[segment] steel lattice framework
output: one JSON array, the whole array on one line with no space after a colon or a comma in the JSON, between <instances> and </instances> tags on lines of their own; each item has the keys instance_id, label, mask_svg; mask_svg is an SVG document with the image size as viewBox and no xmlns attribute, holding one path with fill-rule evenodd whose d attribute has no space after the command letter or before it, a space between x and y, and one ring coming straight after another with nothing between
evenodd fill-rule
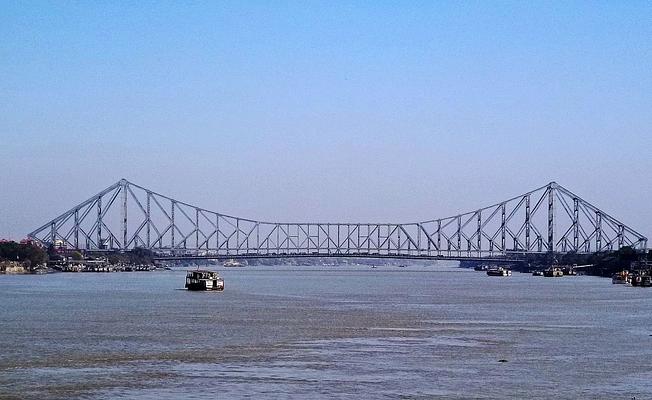
<instances>
[{"instance_id":1,"label":"steel lattice framework","mask_svg":"<svg viewBox=\"0 0 652 400\"><path fill-rule=\"evenodd\" d=\"M627 246L641 250L647 247L647 238L591 204L554 182L524 194L493 205L450 217L410 223L284 223L259 221L222 214L173 199L123 179L35 230L28 236L47 245L57 243L72 248L90 250L127 250L139 247L153 250L162 255L237 256L347 255L351 256L480 257L532 253L559 252L587 253L612 250Z\"/></svg>"}]
</instances>

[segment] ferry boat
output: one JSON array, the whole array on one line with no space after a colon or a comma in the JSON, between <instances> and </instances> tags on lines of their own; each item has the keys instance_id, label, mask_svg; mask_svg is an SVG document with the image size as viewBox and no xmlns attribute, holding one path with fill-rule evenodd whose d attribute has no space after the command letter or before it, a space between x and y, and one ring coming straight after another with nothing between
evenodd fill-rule
<instances>
[{"instance_id":1,"label":"ferry boat","mask_svg":"<svg viewBox=\"0 0 652 400\"><path fill-rule=\"evenodd\" d=\"M223 263L223 266L226 267L242 267L246 266L242 263L234 259L229 259Z\"/></svg>"},{"instance_id":2,"label":"ferry boat","mask_svg":"<svg viewBox=\"0 0 652 400\"><path fill-rule=\"evenodd\" d=\"M503 267L498 267L496 268L489 268L486 272L488 276L503 276L503 277L512 275L512 271Z\"/></svg>"},{"instance_id":3,"label":"ferry boat","mask_svg":"<svg viewBox=\"0 0 652 400\"><path fill-rule=\"evenodd\" d=\"M189 290L197 290L202 291L215 290L220 291L224 290L224 281L217 272L206 270L192 270L187 272L185 287Z\"/></svg>"}]
</instances>

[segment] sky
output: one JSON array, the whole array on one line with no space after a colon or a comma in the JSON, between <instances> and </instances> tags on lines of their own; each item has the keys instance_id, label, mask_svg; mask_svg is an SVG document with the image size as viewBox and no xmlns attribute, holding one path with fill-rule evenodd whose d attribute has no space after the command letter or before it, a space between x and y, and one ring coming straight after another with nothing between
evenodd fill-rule
<instances>
[{"instance_id":1,"label":"sky","mask_svg":"<svg viewBox=\"0 0 652 400\"><path fill-rule=\"evenodd\" d=\"M303 2L6 1L0 11L0 237L17 239L121 178L207 209L262 220L323 221L411 221L438 218L489 205L555 181L645 235L652 238L652 1L557 1Z\"/></svg>"}]
</instances>

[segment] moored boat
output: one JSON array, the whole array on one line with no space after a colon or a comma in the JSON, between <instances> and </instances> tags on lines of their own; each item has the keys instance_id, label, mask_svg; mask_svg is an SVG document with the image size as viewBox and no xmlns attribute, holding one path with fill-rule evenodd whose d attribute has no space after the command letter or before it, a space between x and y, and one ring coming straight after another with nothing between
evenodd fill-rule
<instances>
[{"instance_id":1,"label":"moored boat","mask_svg":"<svg viewBox=\"0 0 652 400\"><path fill-rule=\"evenodd\" d=\"M562 269L557 267L551 267L543 271L543 276L546 277L561 277L564 275Z\"/></svg>"},{"instance_id":2,"label":"moored boat","mask_svg":"<svg viewBox=\"0 0 652 400\"><path fill-rule=\"evenodd\" d=\"M223 263L223 266L226 267L243 267L246 265L234 259L229 259Z\"/></svg>"},{"instance_id":3,"label":"moored boat","mask_svg":"<svg viewBox=\"0 0 652 400\"><path fill-rule=\"evenodd\" d=\"M224 290L224 281L217 272L206 270L193 270L187 272L185 287L189 290L197 290L202 291L215 290L220 291Z\"/></svg>"},{"instance_id":4,"label":"moored boat","mask_svg":"<svg viewBox=\"0 0 652 400\"><path fill-rule=\"evenodd\" d=\"M511 276L512 274L511 270L508 269L503 267L495 267L493 268L489 268L486 272L488 276L503 276L503 277L507 276Z\"/></svg>"},{"instance_id":5,"label":"moored boat","mask_svg":"<svg viewBox=\"0 0 652 400\"><path fill-rule=\"evenodd\" d=\"M629 282L632 286L647 287L652 287L652 278L647 272L643 271L639 271L639 272L629 275Z\"/></svg>"},{"instance_id":6,"label":"moored boat","mask_svg":"<svg viewBox=\"0 0 652 400\"><path fill-rule=\"evenodd\" d=\"M544 276L543 271L537 270L536 270L532 272L532 275L535 276Z\"/></svg>"},{"instance_id":7,"label":"moored boat","mask_svg":"<svg viewBox=\"0 0 652 400\"><path fill-rule=\"evenodd\" d=\"M640 286L645 287L651 287L652 285L652 277L648 275L643 275L642 278L640 285Z\"/></svg>"},{"instance_id":8,"label":"moored boat","mask_svg":"<svg viewBox=\"0 0 652 400\"><path fill-rule=\"evenodd\" d=\"M628 271L624 270L613 275L612 278L612 284L625 284L630 283L630 276Z\"/></svg>"}]
</instances>

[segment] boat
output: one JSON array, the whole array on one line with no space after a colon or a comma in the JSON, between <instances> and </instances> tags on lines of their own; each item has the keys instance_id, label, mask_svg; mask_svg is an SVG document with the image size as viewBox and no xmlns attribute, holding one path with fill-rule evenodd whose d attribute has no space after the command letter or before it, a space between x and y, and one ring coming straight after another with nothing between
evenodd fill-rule
<instances>
[{"instance_id":1,"label":"boat","mask_svg":"<svg viewBox=\"0 0 652 400\"><path fill-rule=\"evenodd\" d=\"M224 281L217 272L206 270L190 270L192 271L187 271L185 287L189 290L195 290L202 291L215 290L220 291L224 290Z\"/></svg>"},{"instance_id":2,"label":"boat","mask_svg":"<svg viewBox=\"0 0 652 400\"><path fill-rule=\"evenodd\" d=\"M477 265L479 266L475 266L474 269L476 271L487 271L488 268L487 265Z\"/></svg>"},{"instance_id":3,"label":"boat","mask_svg":"<svg viewBox=\"0 0 652 400\"><path fill-rule=\"evenodd\" d=\"M614 274L612 277L612 284L626 284L630 282L630 279L629 272L625 270Z\"/></svg>"},{"instance_id":4,"label":"boat","mask_svg":"<svg viewBox=\"0 0 652 400\"><path fill-rule=\"evenodd\" d=\"M223 266L226 267L242 267L246 266L242 263L234 259L229 259L223 263Z\"/></svg>"},{"instance_id":5,"label":"boat","mask_svg":"<svg viewBox=\"0 0 652 400\"><path fill-rule=\"evenodd\" d=\"M535 271L533 271L532 274L534 276L542 276L544 275L543 271L537 270Z\"/></svg>"},{"instance_id":6,"label":"boat","mask_svg":"<svg viewBox=\"0 0 652 400\"><path fill-rule=\"evenodd\" d=\"M511 270L508 269L503 267L498 267L496 268L489 268L486 272L488 276L511 276L512 274Z\"/></svg>"},{"instance_id":7,"label":"boat","mask_svg":"<svg viewBox=\"0 0 652 400\"><path fill-rule=\"evenodd\" d=\"M577 273L574 268L574 266L563 266L565 267L561 267L562 272L564 276L576 276L577 274Z\"/></svg>"},{"instance_id":8,"label":"boat","mask_svg":"<svg viewBox=\"0 0 652 400\"><path fill-rule=\"evenodd\" d=\"M543 271L543 276L546 277L561 277L564 275L562 269L557 267L551 267Z\"/></svg>"},{"instance_id":9,"label":"boat","mask_svg":"<svg viewBox=\"0 0 652 400\"><path fill-rule=\"evenodd\" d=\"M404 268L407 266L405 265L398 265L399 268Z\"/></svg>"},{"instance_id":10,"label":"boat","mask_svg":"<svg viewBox=\"0 0 652 400\"><path fill-rule=\"evenodd\" d=\"M652 285L652 277L649 275L643 275L641 278L640 286L643 287L651 287Z\"/></svg>"},{"instance_id":11,"label":"boat","mask_svg":"<svg viewBox=\"0 0 652 400\"><path fill-rule=\"evenodd\" d=\"M646 271L641 271L636 273L628 275L629 281L632 286L647 287L652 287L652 278Z\"/></svg>"}]
</instances>

